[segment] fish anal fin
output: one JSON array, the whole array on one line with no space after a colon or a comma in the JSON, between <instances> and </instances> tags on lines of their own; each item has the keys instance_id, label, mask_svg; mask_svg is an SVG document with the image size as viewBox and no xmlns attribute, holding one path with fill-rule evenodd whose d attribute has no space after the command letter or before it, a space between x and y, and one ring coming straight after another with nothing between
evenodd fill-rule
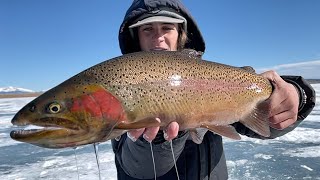
<instances>
[{"instance_id":1,"label":"fish anal fin","mask_svg":"<svg viewBox=\"0 0 320 180\"><path fill-rule=\"evenodd\" d=\"M201 144L203 140L204 136L208 130L209 129L203 128L195 128L197 129L192 129L189 131L193 142L197 144Z\"/></svg>"},{"instance_id":2,"label":"fish anal fin","mask_svg":"<svg viewBox=\"0 0 320 180\"><path fill-rule=\"evenodd\" d=\"M241 118L240 122L247 127L256 133L260 135L265 137L269 137L270 135L270 128L268 118L268 114L262 110L257 108L254 108L250 113L243 118Z\"/></svg>"},{"instance_id":3,"label":"fish anal fin","mask_svg":"<svg viewBox=\"0 0 320 180\"><path fill-rule=\"evenodd\" d=\"M203 125L200 127L205 128L213 132L222 136L223 136L236 140L240 140L241 138L240 136L233 126L229 125L224 126L208 125Z\"/></svg>"},{"instance_id":4,"label":"fish anal fin","mask_svg":"<svg viewBox=\"0 0 320 180\"><path fill-rule=\"evenodd\" d=\"M157 118L152 117L148 117L138 120L133 121L135 122L127 122L123 121L119 123L118 124L115 128L118 129L122 129L126 130L135 129L143 128L154 127L161 126L161 123L159 119Z\"/></svg>"}]
</instances>

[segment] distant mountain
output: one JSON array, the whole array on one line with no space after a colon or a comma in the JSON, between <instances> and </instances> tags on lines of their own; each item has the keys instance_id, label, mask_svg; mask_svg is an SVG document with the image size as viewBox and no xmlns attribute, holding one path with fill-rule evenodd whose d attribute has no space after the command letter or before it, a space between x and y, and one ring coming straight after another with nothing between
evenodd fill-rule
<instances>
[{"instance_id":1,"label":"distant mountain","mask_svg":"<svg viewBox=\"0 0 320 180\"><path fill-rule=\"evenodd\" d=\"M8 86L10 87L0 87L0 94L20 94L31 93L35 93L35 91L23 88Z\"/></svg>"}]
</instances>

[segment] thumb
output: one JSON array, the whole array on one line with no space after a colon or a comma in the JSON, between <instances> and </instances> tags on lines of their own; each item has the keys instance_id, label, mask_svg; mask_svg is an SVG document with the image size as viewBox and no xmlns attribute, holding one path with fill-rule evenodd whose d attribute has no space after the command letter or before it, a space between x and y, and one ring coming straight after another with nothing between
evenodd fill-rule
<instances>
[{"instance_id":1,"label":"thumb","mask_svg":"<svg viewBox=\"0 0 320 180\"><path fill-rule=\"evenodd\" d=\"M268 79L272 84L276 89L279 85L280 84L283 82L284 82L282 78L273 70L272 70L259 74L262 76Z\"/></svg>"}]
</instances>

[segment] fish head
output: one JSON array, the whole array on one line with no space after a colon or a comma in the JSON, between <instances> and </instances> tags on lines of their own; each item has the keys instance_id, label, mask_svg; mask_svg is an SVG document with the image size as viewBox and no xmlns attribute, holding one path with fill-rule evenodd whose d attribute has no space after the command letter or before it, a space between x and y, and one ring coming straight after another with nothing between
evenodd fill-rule
<instances>
[{"instance_id":1,"label":"fish head","mask_svg":"<svg viewBox=\"0 0 320 180\"><path fill-rule=\"evenodd\" d=\"M58 148L71 147L98 142L102 140L107 140L113 129L121 119L123 114L123 110L120 102L110 93L101 86L97 85L82 85L65 83L50 90L35 99L19 110L12 120L12 124L18 126L28 126L32 125L32 129L15 130L10 133L11 138L15 140L30 143L41 147L50 148Z\"/></svg>"}]
</instances>

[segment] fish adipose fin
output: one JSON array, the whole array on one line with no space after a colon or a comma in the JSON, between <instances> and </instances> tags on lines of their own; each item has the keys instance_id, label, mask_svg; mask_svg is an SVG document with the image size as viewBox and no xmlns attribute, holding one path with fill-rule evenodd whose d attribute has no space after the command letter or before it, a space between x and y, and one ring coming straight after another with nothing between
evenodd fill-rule
<instances>
[{"instance_id":1,"label":"fish adipose fin","mask_svg":"<svg viewBox=\"0 0 320 180\"><path fill-rule=\"evenodd\" d=\"M253 131L258 134L265 137L269 137L270 135L270 129L267 112L264 111L257 108L254 108L254 110L242 119L241 118L240 122Z\"/></svg>"},{"instance_id":2,"label":"fish adipose fin","mask_svg":"<svg viewBox=\"0 0 320 180\"><path fill-rule=\"evenodd\" d=\"M126 129L124 130L135 129L143 128L154 127L161 126L161 122L156 118L152 117L147 117L149 118L144 118L140 120L137 120L133 122L124 122L124 121L119 123L115 128L118 129Z\"/></svg>"},{"instance_id":3,"label":"fish adipose fin","mask_svg":"<svg viewBox=\"0 0 320 180\"><path fill-rule=\"evenodd\" d=\"M203 128L197 128L195 129L191 129L190 131L190 135L192 139L193 142L197 144L201 144L203 140L204 136L208 130L209 129Z\"/></svg>"},{"instance_id":4,"label":"fish adipose fin","mask_svg":"<svg viewBox=\"0 0 320 180\"><path fill-rule=\"evenodd\" d=\"M213 132L222 136L224 136L232 139L239 140L242 138L240 136L233 126L229 125L223 126L205 125L200 126L203 128L205 128Z\"/></svg>"}]
</instances>

